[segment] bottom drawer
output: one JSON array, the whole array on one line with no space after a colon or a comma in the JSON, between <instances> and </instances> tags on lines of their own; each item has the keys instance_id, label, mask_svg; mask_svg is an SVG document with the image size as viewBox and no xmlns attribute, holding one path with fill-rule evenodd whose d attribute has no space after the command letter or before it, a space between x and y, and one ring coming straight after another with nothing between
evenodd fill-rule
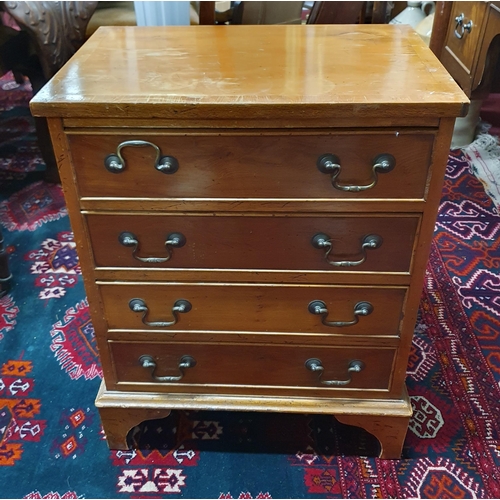
<instances>
[{"instance_id":1,"label":"bottom drawer","mask_svg":"<svg viewBox=\"0 0 500 500\"><path fill-rule=\"evenodd\" d=\"M207 392L201 387L214 386L279 387L288 388L337 390L341 389L356 390L388 390L396 349L384 347L373 347L277 346L238 344L193 344L109 341L117 382L121 384L154 384L154 391L162 390L176 392Z\"/></svg>"}]
</instances>

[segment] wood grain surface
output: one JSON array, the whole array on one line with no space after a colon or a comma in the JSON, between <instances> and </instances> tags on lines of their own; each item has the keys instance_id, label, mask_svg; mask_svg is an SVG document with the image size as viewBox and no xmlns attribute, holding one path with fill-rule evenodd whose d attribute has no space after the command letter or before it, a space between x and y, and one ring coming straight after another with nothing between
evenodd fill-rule
<instances>
[{"instance_id":1,"label":"wood grain surface","mask_svg":"<svg viewBox=\"0 0 500 500\"><path fill-rule=\"evenodd\" d=\"M360 133L313 135L240 135L215 136L211 135L146 135L142 132L116 135L69 135L75 171L82 196L103 197L154 198L158 197L179 198L282 198L299 199L322 198L330 199L343 198L424 198L434 133L421 134L395 130L390 133ZM368 186L373 180L373 166L378 155L390 153L396 159L393 171L378 174L377 184L371 189L360 192L346 192L332 187L332 174L323 174L317 167L318 158L327 153L338 156L341 171L337 179L340 185ZM151 142L159 147L162 155L175 157L180 165L177 172L168 175L155 169L155 151L152 146L138 147L123 147L122 152L126 167L119 173L112 173L105 169L105 160L108 155L115 154L119 145L126 140L138 140ZM392 188L397 184L398 190Z\"/></svg>"},{"instance_id":2,"label":"wood grain surface","mask_svg":"<svg viewBox=\"0 0 500 500\"><path fill-rule=\"evenodd\" d=\"M464 112L468 100L416 33L408 26L380 25L291 25L261 26L140 27L101 27L45 88L37 94L31 105L34 114L47 116L149 118L175 118L180 122L209 115L213 118L239 118L250 115L266 118L272 105L274 118L296 115L298 104L309 118L327 116L333 112L340 118L355 115L359 118L394 115L419 116L455 116Z\"/></svg>"},{"instance_id":3,"label":"wood grain surface","mask_svg":"<svg viewBox=\"0 0 500 500\"><path fill-rule=\"evenodd\" d=\"M193 305L190 312L179 314L175 330L199 330L204 331L217 330L233 332L242 331L275 332L323 332L341 335L377 335L398 336L407 287L308 286L262 285L241 285L217 283L209 284L190 284L170 283L162 284L122 283L118 284L103 284L99 286L109 329L143 330L142 313L133 312L128 305L131 299L138 298L144 300L149 310L147 321L173 321L172 307L177 300L187 300ZM360 316L357 324L343 327L324 326L319 315L311 314L308 310L309 302L317 300L324 301L329 312L327 320L349 322L355 319L354 311L357 303L366 301L372 304L373 312L366 316ZM149 327L153 330L166 330L170 328Z\"/></svg>"},{"instance_id":4,"label":"wood grain surface","mask_svg":"<svg viewBox=\"0 0 500 500\"><path fill-rule=\"evenodd\" d=\"M137 214L90 214L86 216L96 267L135 267L157 269L220 269L315 270L355 272L382 272L409 273L415 239L419 223L419 217L371 216L359 217L337 214L328 217L302 216L294 214L259 216L218 214L192 215L162 215L156 211ZM140 244L135 254L142 258L154 257L165 258L172 254L168 261L161 263L142 262L133 256L133 248L122 245L118 239L123 232L129 232L135 235ZM332 251L325 257L327 249L313 247L312 240L316 234L325 234L331 238ZM164 247L171 233L181 233L187 239L183 247L170 247L170 252ZM363 243L368 235L377 235L382 239L379 248L362 250ZM361 261L365 254L366 260L359 265L347 266L337 266L327 263L347 261L355 263Z\"/></svg>"},{"instance_id":5,"label":"wood grain surface","mask_svg":"<svg viewBox=\"0 0 500 500\"><path fill-rule=\"evenodd\" d=\"M112 341L110 346L115 362L118 382L138 383L138 390L151 390L153 384L159 392L168 391L179 392L186 389L186 385L196 384L201 386L191 388L191 392L207 392L207 385L252 386L272 386L321 388L325 392L335 392L356 389L370 389L387 390L395 351L389 348L361 348L286 346L275 347L239 344L231 345L151 343L129 343ZM178 382L156 382L152 377L152 370L141 366L139 359L143 355L151 355L157 365L156 376L179 376L179 363L183 355L191 355L196 361L196 366L184 369L184 377ZM324 367L323 380L347 380L352 377L351 383L341 387L328 387L321 384L317 372L312 372L304 366L309 358L318 358ZM351 360L361 360L365 366L359 373L349 374L347 370Z\"/></svg>"}]
</instances>

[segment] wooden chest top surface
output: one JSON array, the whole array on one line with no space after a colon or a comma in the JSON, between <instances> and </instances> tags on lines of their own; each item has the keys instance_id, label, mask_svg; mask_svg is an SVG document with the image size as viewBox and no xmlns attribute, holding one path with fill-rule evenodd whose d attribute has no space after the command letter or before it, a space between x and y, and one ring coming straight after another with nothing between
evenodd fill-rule
<instances>
[{"instance_id":1,"label":"wooden chest top surface","mask_svg":"<svg viewBox=\"0 0 500 500\"><path fill-rule=\"evenodd\" d=\"M262 25L258 26L141 27L105 27L98 30L56 76L36 95L31 104L32 112L37 116L131 118L170 118L183 113L194 118L205 116L236 118L255 113L273 118L275 110L301 109L301 113L329 112L341 117L375 118L400 114L407 116L456 116L464 113L468 100L440 63L411 28L404 26L382 25Z\"/></svg>"}]
</instances>

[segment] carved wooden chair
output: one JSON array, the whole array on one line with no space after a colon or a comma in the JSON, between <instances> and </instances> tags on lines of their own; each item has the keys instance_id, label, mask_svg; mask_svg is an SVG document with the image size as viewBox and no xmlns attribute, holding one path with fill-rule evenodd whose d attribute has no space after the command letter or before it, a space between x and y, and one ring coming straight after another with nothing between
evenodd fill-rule
<instances>
[{"instance_id":1,"label":"carved wooden chair","mask_svg":"<svg viewBox=\"0 0 500 500\"><path fill-rule=\"evenodd\" d=\"M84 42L87 25L98 3L90 1L37 2L33 1L0 1L0 11L7 12L22 30L18 31L7 26L0 25L0 69L2 73L11 70L19 81L24 76L28 77L32 85L34 94L56 73ZM49 136L46 120L42 118L35 118L35 122L40 150L47 168L45 177L48 182L58 182L59 178L57 167Z\"/></svg>"}]
</instances>

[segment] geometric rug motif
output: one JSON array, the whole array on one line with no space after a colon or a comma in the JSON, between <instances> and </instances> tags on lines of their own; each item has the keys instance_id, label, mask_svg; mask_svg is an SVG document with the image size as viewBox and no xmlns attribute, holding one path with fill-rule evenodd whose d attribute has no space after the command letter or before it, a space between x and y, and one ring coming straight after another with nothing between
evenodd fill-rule
<instances>
[{"instance_id":1,"label":"geometric rug motif","mask_svg":"<svg viewBox=\"0 0 500 500\"><path fill-rule=\"evenodd\" d=\"M418 460L412 468L409 479L406 483L404 490L405 494L405 498L436 498L440 499L449 498L459 499L464 498L485 498L485 492L478 483L459 467L448 459L439 458L434 462L426 458Z\"/></svg>"},{"instance_id":2,"label":"geometric rug motif","mask_svg":"<svg viewBox=\"0 0 500 500\"><path fill-rule=\"evenodd\" d=\"M10 198L0 203L0 221L5 228L9 231L34 231L45 223L57 220L67 215L67 212L61 187L59 185L46 183L42 181L38 181L28 185L23 189L10 196Z\"/></svg>"},{"instance_id":3,"label":"geometric rug motif","mask_svg":"<svg viewBox=\"0 0 500 500\"><path fill-rule=\"evenodd\" d=\"M249 492L241 492L238 496L234 496L229 492L225 493L221 493L219 497L217 498L222 499L270 499L272 498L269 492L260 492L256 495L254 496Z\"/></svg>"},{"instance_id":4,"label":"geometric rug motif","mask_svg":"<svg viewBox=\"0 0 500 500\"><path fill-rule=\"evenodd\" d=\"M439 408L431 403L427 398L421 395L411 396L411 401L413 413L409 427L409 430L413 431L420 439L434 439L439 431L444 425L444 420L441 412Z\"/></svg>"},{"instance_id":5,"label":"geometric rug motif","mask_svg":"<svg viewBox=\"0 0 500 500\"><path fill-rule=\"evenodd\" d=\"M34 379L29 375L32 370L32 362L23 360L9 360L3 364L0 370L0 466L12 466L21 459L25 447L30 443L35 443L40 441L46 427L46 421L35 418L40 412L41 406L40 400L28 397L35 387Z\"/></svg>"},{"instance_id":6,"label":"geometric rug motif","mask_svg":"<svg viewBox=\"0 0 500 500\"><path fill-rule=\"evenodd\" d=\"M495 272L485 269L477 269L470 277L463 286L459 277L453 280L457 284L458 292L462 299L462 303L465 308L469 309L475 306L479 306L483 309L500 318L500 276L497 271Z\"/></svg>"},{"instance_id":7,"label":"geometric rug motif","mask_svg":"<svg viewBox=\"0 0 500 500\"><path fill-rule=\"evenodd\" d=\"M500 220L498 216L475 202L471 200L463 200L458 203L447 200L441 204L438 219L436 225L444 229L461 240L466 242L475 237L492 241L497 237L500 231Z\"/></svg>"},{"instance_id":8,"label":"geometric rug motif","mask_svg":"<svg viewBox=\"0 0 500 500\"><path fill-rule=\"evenodd\" d=\"M0 300L0 341L4 338L4 334L14 328L16 324L16 319L15 319L19 312L19 308L15 304L13 298L9 295L4 295Z\"/></svg>"},{"instance_id":9,"label":"geometric rug motif","mask_svg":"<svg viewBox=\"0 0 500 500\"><path fill-rule=\"evenodd\" d=\"M58 499L73 499L84 498L77 495L77 493L73 491L69 491L62 494L55 492L51 491L43 496L39 491L33 491L22 498L25 499L40 500L51 499L49 500Z\"/></svg>"},{"instance_id":10,"label":"geometric rug motif","mask_svg":"<svg viewBox=\"0 0 500 500\"><path fill-rule=\"evenodd\" d=\"M183 433L180 427L184 427L181 423L173 428L165 429L157 424L158 420L150 420L143 426L142 432L147 435L151 434L163 441L163 446L168 448L145 450L136 449L126 450L111 450L111 457L113 464L119 468L116 489L116 493L125 493L139 495L143 498L164 494L180 493L186 486L187 473L186 468L197 466L200 456L198 452L183 445L175 446L174 442L176 433ZM135 434L138 429L133 429L130 434L133 442L136 438Z\"/></svg>"},{"instance_id":11,"label":"geometric rug motif","mask_svg":"<svg viewBox=\"0 0 500 500\"><path fill-rule=\"evenodd\" d=\"M67 459L70 457L74 460L85 452L85 447L89 439L85 438L86 431L92 423L93 419L93 414L89 408L83 409L72 408L67 412L62 413L58 423L58 428L61 429L61 435L53 441L50 451L53 453L56 459Z\"/></svg>"},{"instance_id":12,"label":"geometric rug motif","mask_svg":"<svg viewBox=\"0 0 500 500\"><path fill-rule=\"evenodd\" d=\"M38 275L35 281L35 286L44 288L39 292L39 298L47 300L53 298L62 298L66 293L66 288L73 288L78 282L78 277L75 275L81 275L81 270L72 231L64 231L57 234L56 238L48 238L41 242L41 248L31 251L25 255L25 260L34 261L30 269L32 274Z\"/></svg>"},{"instance_id":13,"label":"geometric rug motif","mask_svg":"<svg viewBox=\"0 0 500 500\"><path fill-rule=\"evenodd\" d=\"M336 468L323 468L319 469L311 467L305 470L304 483L309 494L318 494L341 495L342 490L341 485Z\"/></svg>"},{"instance_id":14,"label":"geometric rug motif","mask_svg":"<svg viewBox=\"0 0 500 500\"><path fill-rule=\"evenodd\" d=\"M452 150L449 155L442 193L442 203L447 201L458 202L469 200L482 207L490 211L492 214L497 213L493 202L485 192L481 183L472 173L472 169L470 163L461 150Z\"/></svg>"},{"instance_id":15,"label":"geometric rug motif","mask_svg":"<svg viewBox=\"0 0 500 500\"><path fill-rule=\"evenodd\" d=\"M485 342L489 345L496 345L500 344L500 320L497 319L479 308L477 308L470 313L470 321L474 328L478 339ZM494 315L497 315L496 311Z\"/></svg>"},{"instance_id":16,"label":"geometric rug motif","mask_svg":"<svg viewBox=\"0 0 500 500\"><path fill-rule=\"evenodd\" d=\"M414 381L420 381L425 380L431 370L435 365L437 361L437 355L433 347L425 333L427 326L419 322L416 325L408 362L407 373L407 377L411 377Z\"/></svg>"},{"instance_id":17,"label":"geometric rug motif","mask_svg":"<svg viewBox=\"0 0 500 500\"><path fill-rule=\"evenodd\" d=\"M18 108L10 112L5 112L0 115L0 125L2 132L0 136L0 171L3 173L8 172L20 174L40 170L45 167L37 144L34 128L33 118L29 113L29 111Z\"/></svg>"},{"instance_id":18,"label":"geometric rug motif","mask_svg":"<svg viewBox=\"0 0 500 500\"><path fill-rule=\"evenodd\" d=\"M499 269L500 263L500 237L495 236L493 237L472 236L465 239L456 235L449 226L443 229L445 230L438 233L434 239L438 242L443 255L446 258L448 266L457 279L465 279L472 273L482 268L486 268L494 270ZM500 228L500 217L495 215L495 220L486 225L496 225Z\"/></svg>"},{"instance_id":19,"label":"geometric rug motif","mask_svg":"<svg viewBox=\"0 0 500 500\"><path fill-rule=\"evenodd\" d=\"M0 88L2 91L2 99L0 99L0 111L8 111L15 108L22 108L29 111L29 102L33 96L31 84L26 77L24 83L18 84L10 71L0 77Z\"/></svg>"},{"instance_id":20,"label":"geometric rug motif","mask_svg":"<svg viewBox=\"0 0 500 500\"><path fill-rule=\"evenodd\" d=\"M446 454L449 442L457 442L463 435L461 420L453 413L453 406L446 396L439 394L442 391L420 390L418 395L414 395L410 396L412 406L413 414L410 420L405 443L411 449L420 456L438 456Z\"/></svg>"},{"instance_id":21,"label":"geometric rug motif","mask_svg":"<svg viewBox=\"0 0 500 500\"><path fill-rule=\"evenodd\" d=\"M50 348L60 365L62 370L66 372L72 380L77 380L82 377L86 380L91 380L97 377L102 378L102 371L99 360L96 339L88 308L88 303L85 298L74 307L70 307L65 313L63 319L55 323L50 331L51 341Z\"/></svg>"},{"instance_id":22,"label":"geometric rug motif","mask_svg":"<svg viewBox=\"0 0 500 500\"><path fill-rule=\"evenodd\" d=\"M450 279L435 241L431 249L430 264L427 268L426 281L426 289L421 302L421 318L429 326L427 332L439 355L440 371L440 380L447 388L454 412L447 411L448 416L444 420L451 419L460 424L456 429L463 434L460 438L456 437L451 442L455 443L456 458L464 465L471 464L480 475L487 493L495 498L500 496L500 468L496 462L498 459L500 424L498 417L500 413L500 388L489 368L483 353L473 332L465 310L458 296L457 289L450 285Z\"/></svg>"},{"instance_id":23,"label":"geometric rug motif","mask_svg":"<svg viewBox=\"0 0 500 500\"><path fill-rule=\"evenodd\" d=\"M132 494L137 498L136 494L143 498L147 495L154 495L163 494L180 493L182 488L186 485L185 482L186 477L182 473L182 469L175 469L160 467L150 467L152 468L130 469L124 469L118 481L118 493L123 493Z\"/></svg>"},{"instance_id":24,"label":"geometric rug motif","mask_svg":"<svg viewBox=\"0 0 500 500\"><path fill-rule=\"evenodd\" d=\"M41 170L45 167L38 146L34 120L29 110L28 104L33 95L31 84L27 79L20 85L16 83L13 74L9 72L0 77L0 90L2 98L0 100L0 129L2 133L0 137L0 181L7 180L22 179L26 177L26 173Z\"/></svg>"}]
</instances>

